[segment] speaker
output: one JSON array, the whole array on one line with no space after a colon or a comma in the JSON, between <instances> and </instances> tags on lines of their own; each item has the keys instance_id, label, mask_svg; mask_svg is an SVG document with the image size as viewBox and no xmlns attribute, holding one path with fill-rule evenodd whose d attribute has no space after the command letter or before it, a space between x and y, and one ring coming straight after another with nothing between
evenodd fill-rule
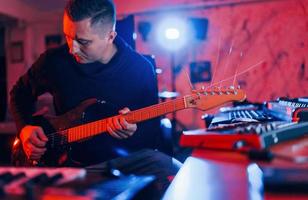
<instances>
[{"instance_id":1,"label":"speaker","mask_svg":"<svg viewBox=\"0 0 308 200\"><path fill-rule=\"evenodd\" d=\"M194 33L194 37L199 40L205 40L207 38L208 26L209 22L208 19L204 18L191 18L189 19Z\"/></svg>"},{"instance_id":2,"label":"speaker","mask_svg":"<svg viewBox=\"0 0 308 200\"><path fill-rule=\"evenodd\" d=\"M117 34L123 38L134 50L136 45L135 46L134 31L134 19L133 15L130 15L120 20L117 20L116 25L116 30Z\"/></svg>"},{"instance_id":3,"label":"speaker","mask_svg":"<svg viewBox=\"0 0 308 200\"><path fill-rule=\"evenodd\" d=\"M148 36L152 28L152 26L150 22L142 21L140 23L139 21L137 28L138 26L138 31L140 34L143 41L147 41L148 40Z\"/></svg>"},{"instance_id":4,"label":"speaker","mask_svg":"<svg viewBox=\"0 0 308 200\"><path fill-rule=\"evenodd\" d=\"M211 81L212 77L211 68L211 62L207 61L202 61L198 62L192 62L190 65L190 74L192 83L204 82L208 82Z\"/></svg>"}]
</instances>

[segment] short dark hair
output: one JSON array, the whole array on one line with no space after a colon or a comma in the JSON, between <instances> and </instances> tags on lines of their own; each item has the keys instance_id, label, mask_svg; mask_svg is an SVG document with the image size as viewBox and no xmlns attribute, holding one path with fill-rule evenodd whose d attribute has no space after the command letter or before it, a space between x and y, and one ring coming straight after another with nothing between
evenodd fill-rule
<instances>
[{"instance_id":1,"label":"short dark hair","mask_svg":"<svg viewBox=\"0 0 308 200\"><path fill-rule=\"evenodd\" d=\"M66 5L65 10L65 11L69 17L72 21L79 21L83 20L87 18L91 18L91 26L99 24L107 25L109 24L113 26L115 25L116 19L116 13L114 4L112 0L69 0Z\"/></svg>"}]
</instances>

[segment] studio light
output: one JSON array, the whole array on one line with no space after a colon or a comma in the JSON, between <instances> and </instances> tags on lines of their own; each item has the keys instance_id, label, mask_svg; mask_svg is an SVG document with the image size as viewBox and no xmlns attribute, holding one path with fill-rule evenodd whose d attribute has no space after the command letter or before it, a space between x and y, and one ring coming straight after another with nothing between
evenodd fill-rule
<instances>
[{"instance_id":1,"label":"studio light","mask_svg":"<svg viewBox=\"0 0 308 200\"><path fill-rule=\"evenodd\" d=\"M169 28L167 29L166 29L165 33L165 37L170 40L175 40L179 38L180 36L180 31L178 29L174 28Z\"/></svg>"},{"instance_id":2,"label":"studio light","mask_svg":"<svg viewBox=\"0 0 308 200\"><path fill-rule=\"evenodd\" d=\"M176 51L184 47L186 44L189 38L188 37L188 32L189 28L187 24L187 20L185 19L178 18L174 17L163 17L161 21L162 22L157 25L156 32L156 37L159 44L164 48L170 51Z\"/></svg>"}]
</instances>

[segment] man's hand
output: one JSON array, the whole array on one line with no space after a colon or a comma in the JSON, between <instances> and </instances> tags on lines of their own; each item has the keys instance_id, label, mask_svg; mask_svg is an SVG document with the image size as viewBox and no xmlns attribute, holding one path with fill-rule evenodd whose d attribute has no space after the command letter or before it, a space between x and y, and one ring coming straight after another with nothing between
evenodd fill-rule
<instances>
[{"instance_id":1,"label":"man's hand","mask_svg":"<svg viewBox=\"0 0 308 200\"><path fill-rule=\"evenodd\" d=\"M21 130L20 137L24 151L29 159L34 160L39 160L46 150L45 146L48 139L44 133L43 129L39 126L35 126L27 125Z\"/></svg>"},{"instance_id":2,"label":"man's hand","mask_svg":"<svg viewBox=\"0 0 308 200\"><path fill-rule=\"evenodd\" d=\"M107 119L107 130L110 135L116 138L120 139L124 139L129 137L133 135L137 129L137 125L128 123L123 116L119 116L115 117L112 117ZM121 113L122 115L127 113L131 111L127 107L119 111L120 115Z\"/></svg>"}]
</instances>

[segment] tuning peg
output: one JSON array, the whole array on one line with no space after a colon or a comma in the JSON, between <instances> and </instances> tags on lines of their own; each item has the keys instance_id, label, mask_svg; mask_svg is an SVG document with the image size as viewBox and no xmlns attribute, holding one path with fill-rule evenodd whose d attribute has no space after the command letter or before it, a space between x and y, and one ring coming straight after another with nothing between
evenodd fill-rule
<instances>
[{"instance_id":1,"label":"tuning peg","mask_svg":"<svg viewBox=\"0 0 308 200\"><path fill-rule=\"evenodd\" d=\"M223 88L219 86L218 88L217 86L217 91L214 92L216 92L220 95L224 94L222 93L222 89L220 88Z\"/></svg>"},{"instance_id":2,"label":"tuning peg","mask_svg":"<svg viewBox=\"0 0 308 200\"><path fill-rule=\"evenodd\" d=\"M224 91L223 92L228 95L230 94L230 88L226 86L224 86Z\"/></svg>"},{"instance_id":3,"label":"tuning peg","mask_svg":"<svg viewBox=\"0 0 308 200\"><path fill-rule=\"evenodd\" d=\"M214 86L212 91L214 92L218 92L219 88L218 86Z\"/></svg>"},{"instance_id":4,"label":"tuning peg","mask_svg":"<svg viewBox=\"0 0 308 200\"><path fill-rule=\"evenodd\" d=\"M228 96L230 93L230 89L228 87L224 86L223 89L223 93L227 94Z\"/></svg>"},{"instance_id":5,"label":"tuning peg","mask_svg":"<svg viewBox=\"0 0 308 200\"><path fill-rule=\"evenodd\" d=\"M229 89L225 86L222 86L220 89L219 93L220 95L225 94L227 94L228 90Z\"/></svg>"},{"instance_id":6,"label":"tuning peg","mask_svg":"<svg viewBox=\"0 0 308 200\"><path fill-rule=\"evenodd\" d=\"M237 94L235 93L235 89L234 85L230 86L229 89L230 95L232 93L233 94Z\"/></svg>"}]
</instances>

